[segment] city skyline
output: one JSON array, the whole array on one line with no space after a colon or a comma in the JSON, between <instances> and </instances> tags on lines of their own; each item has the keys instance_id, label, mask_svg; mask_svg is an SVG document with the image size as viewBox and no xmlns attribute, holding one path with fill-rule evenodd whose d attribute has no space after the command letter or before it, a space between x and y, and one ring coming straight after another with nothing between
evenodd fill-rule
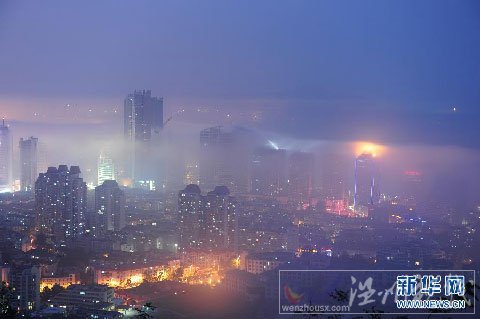
<instances>
[{"instance_id":1,"label":"city skyline","mask_svg":"<svg viewBox=\"0 0 480 319\"><path fill-rule=\"evenodd\" d=\"M172 113L178 108L194 109L204 106L226 108L225 113L235 113L237 108L251 108L282 114L283 132L298 138L331 139L332 135L347 140L373 140L386 143L455 144L476 148L480 146L472 137L479 133L470 116L476 114L479 97L474 85L479 79L477 57L480 48L473 39L478 28L478 3L464 0L460 6L446 2L436 7L435 14L423 17L422 12L433 4L428 1L418 4L415 11L409 12L409 2L392 4L391 8L384 10L386 5L373 1L360 10L340 10L343 4L313 3L293 9L293 4L275 4L275 15L265 21L262 12L273 6L269 0L255 5L250 14L253 23L246 24L247 8L239 3L220 6L216 15L195 16L195 9L203 12L215 5L211 2L187 6L168 2L148 4L153 10L145 10L128 2L115 6L116 18L111 17L111 25L100 13L110 9L111 3L99 4L95 13L79 4L73 5L77 17L88 17L91 24L103 31L84 38L75 24L63 23L66 28L53 28L72 15L71 6L56 5L59 16L48 24L41 23L55 14L46 10L47 4L35 4L36 10L24 10L26 3L2 2L2 13L5 17L0 39L12 49L23 49L25 45L19 39L39 34L50 41L59 36L64 41L45 46L35 41L34 46L41 49L36 55L12 56L13 50L4 50L1 61L5 76L0 95L0 105L10 106L1 114L11 120L52 122L47 119L53 116L67 121L91 123L100 120L109 124L108 113L122 110L121 96L139 87L148 87L161 96L168 96ZM30 89L27 93L18 81L28 72L24 68L12 70L10 61L15 58L29 66L44 58L43 65L66 77L76 75L74 83L53 77L41 84L29 82ZM139 47L138 56L130 57L126 51L113 59L105 57L120 46L115 33L158 35L162 41L175 38L169 50L147 40L132 36L132 45ZM317 130L308 117L297 117L298 125L291 126L287 120L293 113L300 114L313 107L317 115L328 115L330 121L319 119L329 130ZM83 59L75 50L61 56L62 60L52 60L51 50L62 52L78 43L84 46ZM360 127L340 130L333 125L342 119L359 123ZM237 9L235 24L229 26L220 12ZM378 117L400 125L383 125L381 130L368 131ZM273 53L261 41L262 36L269 37L278 55L277 59L268 59ZM144 23L135 24L125 17L133 9ZM215 49L228 42L232 47L220 59ZM428 131L437 127L429 121L433 116L444 129L431 136ZM295 14L305 19L297 24L281 22ZM36 77L51 73L37 67L28 69ZM344 49L350 44L357 52L347 60ZM197 47L198 54L182 49L199 42L206 43ZM90 80L87 71L105 80L101 84ZM170 10L174 16L164 20L155 18ZM77 119L68 115L64 108L77 109ZM277 115L273 121L264 118L271 128L278 124ZM100 39L109 36L116 40L109 45ZM262 75L253 66L262 64L266 69ZM184 18L187 24L181 27L175 16ZM153 72L138 73L139 65ZM252 50L250 64L247 59L246 48ZM117 70L124 70L126 77L117 77ZM262 85L247 81L249 77L261 81ZM342 25L343 19L349 19L352 26ZM110 61L95 68L96 61ZM249 67L244 70L239 69L240 61ZM405 132L401 127L408 124L412 130ZM63 70L59 68L60 63L70 66ZM409 17L409 24L403 25L404 17ZM17 24L22 20L30 21L22 26ZM198 69L193 77L187 72ZM368 19L371 24L362 24L363 19ZM229 81L228 74L238 74ZM175 49L185 53L175 55ZM86 49L95 46L97 50Z\"/></svg>"},{"instance_id":2,"label":"city skyline","mask_svg":"<svg viewBox=\"0 0 480 319\"><path fill-rule=\"evenodd\" d=\"M255 319L321 316L344 318L400 318L441 316L475 318L480 286L474 280L480 277L480 124L480 40L480 3L474 0L320 1L192 1L150 0L60 1L0 0L0 318L205 319Z\"/></svg>"}]
</instances>

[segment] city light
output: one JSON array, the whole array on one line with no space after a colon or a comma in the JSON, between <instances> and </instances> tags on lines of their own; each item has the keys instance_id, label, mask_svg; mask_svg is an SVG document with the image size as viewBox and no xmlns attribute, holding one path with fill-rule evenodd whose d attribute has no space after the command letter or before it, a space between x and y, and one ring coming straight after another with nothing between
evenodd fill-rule
<instances>
[{"instance_id":1,"label":"city light","mask_svg":"<svg viewBox=\"0 0 480 319\"><path fill-rule=\"evenodd\" d=\"M382 156L386 151L386 146L370 142L363 141L359 141L354 143L354 152L356 156L358 156L362 154L370 154L374 157Z\"/></svg>"},{"instance_id":2,"label":"city light","mask_svg":"<svg viewBox=\"0 0 480 319\"><path fill-rule=\"evenodd\" d=\"M447 301L464 301L460 313L475 316L475 298L480 292L474 271L479 269L480 221L480 134L478 105L480 73L471 71L480 61L480 43L474 41L480 16L473 14L471 3L426 0L418 3L371 1L367 4L306 1L261 3L246 7L242 1L230 1L218 7L205 2L186 11L188 5L156 1L113 5L106 1L65 3L12 2L1 12L3 49L0 64L0 270L2 317L27 318L277 318L281 315L348 316L375 314L405 316L444 312L455 318L457 313L440 305ZM403 311L398 301L427 302L417 311ZM441 269L449 274L439 282Z\"/></svg>"},{"instance_id":3,"label":"city light","mask_svg":"<svg viewBox=\"0 0 480 319\"><path fill-rule=\"evenodd\" d=\"M130 281L132 285L141 284L143 281L144 280L143 275L139 274L137 275L132 275L134 276L130 277Z\"/></svg>"}]
</instances>

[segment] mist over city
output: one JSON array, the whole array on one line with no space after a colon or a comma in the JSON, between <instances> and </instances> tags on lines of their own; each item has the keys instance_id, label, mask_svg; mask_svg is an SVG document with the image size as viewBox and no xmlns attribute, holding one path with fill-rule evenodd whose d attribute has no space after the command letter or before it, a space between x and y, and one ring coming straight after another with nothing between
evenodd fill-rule
<instances>
[{"instance_id":1,"label":"mist over city","mask_svg":"<svg viewBox=\"0 0 480 319\"><path fill-rule=\"evenodd\" d=\"M256 318L474 318L479 287L474 278L479 273L480 168L480 4L474 1L210 1L4 1L0 1L0 292L0 318Z\"/></svg>"}]
</instances>

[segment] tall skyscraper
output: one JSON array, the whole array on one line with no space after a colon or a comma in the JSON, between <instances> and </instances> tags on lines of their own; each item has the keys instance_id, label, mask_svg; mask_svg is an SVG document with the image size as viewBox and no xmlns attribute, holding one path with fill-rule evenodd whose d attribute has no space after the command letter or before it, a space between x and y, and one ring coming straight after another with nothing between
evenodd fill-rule
<instances>
[{"instance_id":1,"label":"tall skyscraper","mask_svg":"<svg viewBox=\"0 0 480 319\"><path fill-rule=\"evenodd\" d=\"M97 177L98 177L97 181L97 185L102 185L104 181L109 180L116 180L116 174L114 162L110 155L108 151L104 150L103 150L100 155L98 159L98 163L97 170L98 172Z\"/></svg>"},{"instance_id":2,"label":"tall skyscraper","mask_svg":"<svg viewBox=\"0 0 480 319\"><path fill-rule=\"evenodd\" d=\"M180 191L178 195L178 214L179 240L180 248L184 249L201 246L200 237L204 214L204 202L205 200L198 185L190 184L185 189Z\"/></svg>"},{"instance_id":3,"label":"tall skyscraper","mask_svg":"<svg viewBox=\"0 0 480 319\"><path fill-rule=\"evenodd\" d=\"M40 173L35 185L35 201L37 216L37 223L39 230L54 235L59 239L69 239L78 237L84 233L86 208L86 184L80 176L80 167L71 165L70 169L65 165L61 165L57 168L53 167L49 167L46 173Z\"/></svg>"},{"instance_id":4,"label":"tall skyscraper","mask_svg":"<svg viewBox=\"0 0 480 319\"><path fill-rule=\"evenodd\" d=\"M287 175L287 155L286 150L268 147L262 147L253 151L251 182L251 192L256 195L271 196L276 196L282 194L286 191Z\"/></svg>"},{"instance_id":5,"label":"tall skyscraper","mask_svg":"<svg viewBox=\"0 0 480 319\"><path fill-rule=\"evenodd\" d=\"M229 189L225 186L218 186L206 195L203 223L203 229L202 233L204 238L203 242L205 247L209 249L228 248L237 249L238 241L237 220L235 210L235 199L230 194Z\"/></svg>"},{"instance_id":6,"label":"tall skyscraper","mask_svg":"<svg viewBox=\"0 0 480 319\"><path fill-rule=\"evenodd\" d=\"M125 217L125 194L119 187L116 181L112 180L107 180L95 188L95 210L97 215L96 222L96 227L100 232L113 231L117 231L123 229L126 223Z\"/></svg>"},{"instance_id":7,"label":"tall skyscraper","mask_svg":"<svg viewBox=\"0 0 480 319\"><path fill-rule=\"evenodd\" d=\"M31 137L27 139L21 138L19 142L20 158L20 186L22 191L32 190L35 183L35 181L38 176L38 138Z\"/></svg>"},{"instance_id":8,"label":"tall skyscraper","mask_svg":"<svg viewBox=\"0 0 480 319\"><path fill-rule=\"evenodd\" d=\"M245 137L245 132L238 128L232 128L226 129L220 126L203 129L200 133L200 149L199 168L200 186L204 189L212 189L216 186L226 186L234 193L247 193L249 182L249 151L242 142Z\"/></svg>"},{"instance_id":9,"label":"tall skyscraper","mask_svg":"<svg viewBox=\"0 0 480 319\"><path fill-rule=\"evenodd\" d=\"M402 189L401 193L403 198L404 204L411 208L417 205L421 199L425 198L425 192L424 177L422 172L417 170L407 170L403 172L401 180Z\"/></svg>"},{"instance_id":10,"label":"tall skyscraper","mask_svg":"<svg viewBox=\"0 0 480 319\"><path fill-rule=\"evenodd\" d=\"M363 153L355 159L355 178L354 201L354 207L356 211L362 206L367 207L378 202L379 198L378 177L378 167L374 155L370 153Z\"/></svg>"},{"instance_id":11,"label":"tall skyscraper","mask_svg":"<svg viewBox=\"0 0 480 319\"><path fill-rule=\"evenodd\" d=\"M134 93L127 95L124 101L124 135L129 147L129 157L127 167L129 167L127 174L134 181L144 179L150 179L148 168L148 164L152 149L149 144L152 139L152 132L159 132L163 126L163 98L151 97L151 90L135 90Z\"/></svg>"},{"instance_id":12,"label":"tall skyscraper","mask_svg":"<svg viewBox=\"0 0 480 319\"><path fill-rule=\"evenodd\" d=\"M300 152L296 152L291 154L289 158L288 187L289 196L295 201L303 204L308 203L312 196L314 169L314 156L312 153Z\"/></svg>"},{"instance_id":13,"label":"tall skyscraper","mask_svg":"<svg viewBox=\"0 0 480 319\"><path fill-rule=\"evenodd\" d=\"M206 196L202 196L198 185L190 184L183 190L179 192L178 201L178 216L180 249L197 248L208 249L229 248L236 249L238 244L236 209L235 206L235 198L230 196L230 192L226 186L217 186L213 191L209 192Z\"/></svg>"},{"instance_id":14,"label":"tall skyscraper","mask_svg":"<svg viewBox=\"0 0 480 319\"><path fill-rule=\"evenodd\" d=\"M12 138L10 134L9 127L5 124L5 120L3 119L0 125L0 192L9 191L11 190L12 180Z\"/></svg>"},{"instance_id":15,"label":"tall skyscraper","mask_svg":"<svg viewBox=\"0 0 480 319\"><path fill-rule=\"evenodd\" d=\"M320 193L324 199L328 199L339 200L347 198L347 177L345 174L351 166L350 158L339 154L329 153L322 155L318 167L320 168L319 181L318 185Z\"/></svg>"},{"instance_id":16,"label":"tall skyscraper","mask_svg":"<svg viewBox=\"0 0 480 319\"><path fill-rule=\"evenodd\" d=\"M200 132L200 185L205 189L211 189L216 185L223 185L231 187L233 186L233 166L229 158L229 153L231 153L233 138L232 134L226 131L220 126L205 129Z\"/></svg>"},{"instance_id":17,"label":"tall skyscraper","mask_svg":"<svg viewBox=\"0 0 480 319\"><path fill-rule=\"evenodd\" d=\"M47 147L45 143L41 140L39 140L37 145L37 149L38 155L37 153L38 159L37 157L38 163L37 162L38 165L37 172L43 172L47 171L48 167L47 151Z\"/></svg>"}]
</instances>

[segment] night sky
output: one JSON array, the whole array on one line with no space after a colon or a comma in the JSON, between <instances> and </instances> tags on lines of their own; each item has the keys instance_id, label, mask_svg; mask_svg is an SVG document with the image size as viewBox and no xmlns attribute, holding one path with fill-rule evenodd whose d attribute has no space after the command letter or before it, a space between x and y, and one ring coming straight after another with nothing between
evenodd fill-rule
<instances>
[{"instance_id":1,"label":"night sky","mask_svg":"<svg viewBox=\"0 0 480 319\"><path fill-rule=\"evenodd\" d=\"M201 106L216 106L226 113L261 110L263 129L281 132L296 138L328 140L371 140L383 143L401 144L453 145L480 148L480 127L477 123L480 115L480 2L471 1L234 1L0 1L0 113L15 122L57 124L62 123L119 125L121 107L124 96L135 88L151 88L154 94L165 97L167 112ZM71 117L66 104L71 104L79 116Z\"/></svg>"}]
</instances>

